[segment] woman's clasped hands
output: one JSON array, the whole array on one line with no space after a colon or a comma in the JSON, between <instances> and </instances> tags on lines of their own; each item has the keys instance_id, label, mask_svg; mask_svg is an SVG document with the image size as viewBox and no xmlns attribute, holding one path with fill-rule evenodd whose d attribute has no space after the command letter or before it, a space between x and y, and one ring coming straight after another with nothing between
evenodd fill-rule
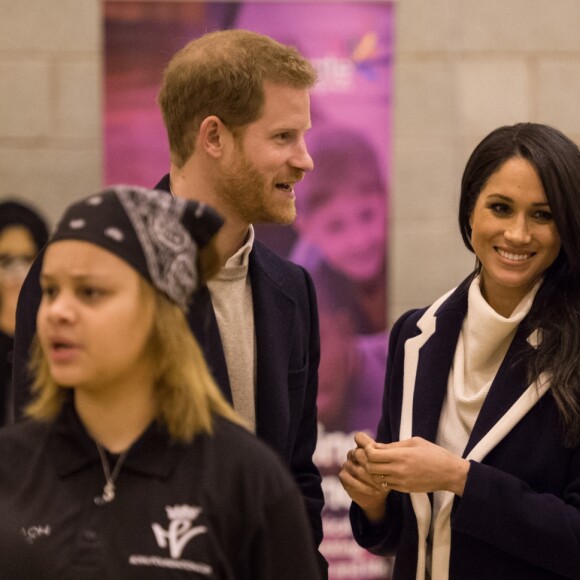
<instances>
[{"instance_id":1,"label":"woman's clasped hands","mask_svg":"<svg viewBox=\"0 0 580 580\"><path fill-rule=\"evenodd\" d=\"M357 432L355 436L356 447L350 450L339 474L340 481L352 500L360 506L371 521L381 520L385 514L385 499L392 490L405 493L417 492L450 491L459 496L463 494L470 462L421 437L416 437L392 443L379 443L363 432Z\"/></svg>"}]
</instances>

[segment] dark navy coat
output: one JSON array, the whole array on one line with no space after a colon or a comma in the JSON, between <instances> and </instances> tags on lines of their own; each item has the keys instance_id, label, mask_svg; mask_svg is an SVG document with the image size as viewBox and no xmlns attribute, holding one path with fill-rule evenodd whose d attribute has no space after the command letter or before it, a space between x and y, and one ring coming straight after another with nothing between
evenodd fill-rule
<instances>
[{"instance_id":1,"label":"dark navy coat","mask_svg":"<svg viewBox=\"0 0 580 580\"><path fill-rule=\"evenodd\" d=\"M471 461L464 496L455 497L450 505L451 542L449 556L449 578L465 580L535 580L580 579L580 447L564 448L557 408L547 382L540 386L527 384L527 355L534 346L522 321L492 384L474 427L463 456ZM406 312L391 330L384 400L377 441L390 442L415 436L434 442L459 334L467 309L469 279L430 308ZM405 494L394 491L387 498L387 518L382 525L373 528L355 503L351 509L351 521L355 537L362 546L377 554L396 555L394 580L423 578L419 564L426 546L418 539L428 533L432 502L431 494Z\"/></svg>"}]
</instances>

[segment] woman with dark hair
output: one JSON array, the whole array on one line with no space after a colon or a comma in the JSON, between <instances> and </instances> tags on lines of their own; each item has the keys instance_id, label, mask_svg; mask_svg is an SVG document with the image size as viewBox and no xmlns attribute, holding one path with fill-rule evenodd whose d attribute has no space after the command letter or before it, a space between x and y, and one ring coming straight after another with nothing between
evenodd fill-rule
<instances>
[{"instance_id":1,"label":"woman with dark hair","mask_svg":"<svg viewBox=\"0 0 580 580\"><path fill-rule=\"evenodd\" d=\"M554 128L533 122L498 128L483 139L471 155L463 175L458 224L466 247L477 256L475 272L428 308L407 312L394 324L390 339L383 410L376 441L359 432L339 477L352 499L351 522L356 540L372 553L396 555L394 579L545 580L580 579L580 152L576 144Z\"/></svg>"},{"instance_id":2,"label":"woman with dark hair","mask_svg":"<svg viewBox=\"0 0 580 580\"><path fill-rule=\"evenodd\" d=\"M35 257L45 244L48 237L47 225L39 213L27 204L14 200L0 201L0 426L11 421L12 397L11 381L12 375L12 353L13 349L17 299L24 279Z\"/></svg>"},{"instance_id":3,"label":"woman with dark hair","mask_svg":"<svg viewBox=\"0 0 580 580\"><path fill-rule=\"evenodd\" d=\"M185 314L198 289L220 268L213 237L224 221L206 205L151 190L118 186L71 204L51 236L43 256L41 278L42 293L33 358L35 398L26 410L30 419L0 431L0 577L31 580L50 578L147 579L188 578L316 580L320 577L304 503L295 482L276 454L247 430L215 384L197 342L189 330Z\"/></svg>"}]
</instances>

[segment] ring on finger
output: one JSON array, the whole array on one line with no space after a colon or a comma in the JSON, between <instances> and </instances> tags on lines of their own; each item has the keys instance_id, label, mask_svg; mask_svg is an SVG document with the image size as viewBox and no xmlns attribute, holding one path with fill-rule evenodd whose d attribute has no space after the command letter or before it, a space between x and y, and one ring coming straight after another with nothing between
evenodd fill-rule
<instances>
[{"instance_id":1,"label":"ring on finger","mask_svg":"<svg viewBox=\"0 0 580 580\"><path fill-rule=\"evenodd\" d=\"M387 491L389 487L389 485L387 481L386 482L385 477L386 476L382 475L380 477L380 482L381 488L383 491Z\"/></svg>"}]
</instances>

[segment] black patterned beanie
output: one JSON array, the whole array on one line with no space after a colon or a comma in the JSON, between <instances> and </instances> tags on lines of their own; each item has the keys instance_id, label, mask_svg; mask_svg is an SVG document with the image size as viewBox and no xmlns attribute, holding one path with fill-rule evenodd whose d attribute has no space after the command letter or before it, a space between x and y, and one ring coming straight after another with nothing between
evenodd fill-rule
<instances>
[{"instance_id":1,"label":"black patterned beanie","mask_svg":"<svg viewBox=\"0 0 580 580\"><path fill-rule=\"evenodd\" d=\"M223 224L222 218L211 208L201 203L174 197L166 192L131 186L114 186L74 203L67 208L49 239L49 244L63 240L78 240L90 242L111 252L125 261L182 309L187 310L190 299L199 286L198 250L207 244Z\"/></svg>"}]
</instances>

